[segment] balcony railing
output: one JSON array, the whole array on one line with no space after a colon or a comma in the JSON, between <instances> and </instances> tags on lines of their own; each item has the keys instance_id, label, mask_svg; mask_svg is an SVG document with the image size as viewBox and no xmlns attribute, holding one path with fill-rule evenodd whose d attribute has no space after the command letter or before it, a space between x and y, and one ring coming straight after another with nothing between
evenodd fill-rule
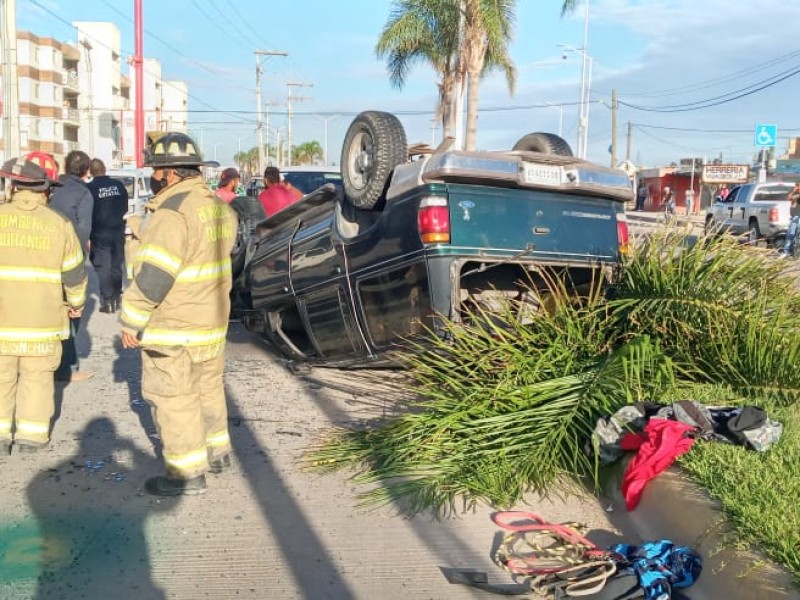
<instances>
[{"instance_id":1,"label":"balcony railing","mask_svg":"<svg viewBox=\"0 0 800 600\"><path fill-rule=\"evenodd\" d=\"M78 109L70 107L63 107L62 117L64 121L67 121L78 124L80 120Z\"/></svg>"},{"instance_id":2,"label":"balcony railing","mask_svg":"<svg viewBox=\"0 0 800 600\"><path fill-rule=\"evenodd\" d=\"M79 81L78 74L76 70L69 70L65 71L64 86L75 90L79 90Z\"/></svg>"}]
</instances>

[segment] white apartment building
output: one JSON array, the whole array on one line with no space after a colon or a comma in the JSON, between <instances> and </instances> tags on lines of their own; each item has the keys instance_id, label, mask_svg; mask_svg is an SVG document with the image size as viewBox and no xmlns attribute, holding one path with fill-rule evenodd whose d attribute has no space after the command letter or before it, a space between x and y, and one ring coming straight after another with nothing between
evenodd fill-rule
<instances>
[{"instance_id":1,"label":"white apartment building","mask_svg":"<svg viewBox=\"0 0 800 600\"><path fill-rule=\"evenodd\" d=\"M135 96L133 68L129 66L130 77L123 75L119 30L115 24L106 22L75 22L78 44L63 43L51 38L43 38L29 32L17 32L17 71L18 75L20 148L23 153L38 150L53 154L62 166L65 154L74 149L81 149L91 156L101 158L110 169L135 165L133 104ZM164 130L188 131L188 89L182 81L161 81L161 63L155 59L144 59L144 76L145 131ZM5 153L0 139L0 152Z\"/></svg>"}]
</instances>

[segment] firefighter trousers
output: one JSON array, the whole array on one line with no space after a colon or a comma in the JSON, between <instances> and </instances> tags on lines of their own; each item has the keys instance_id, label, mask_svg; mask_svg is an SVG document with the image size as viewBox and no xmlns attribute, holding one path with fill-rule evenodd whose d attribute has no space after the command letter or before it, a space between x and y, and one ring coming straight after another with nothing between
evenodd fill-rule
<instances>
[{"instance_id":1,"label":"firefighter trousers","mask_svg":"<svg viewBox=\"0 0 800 600\"><path fill-rule=\"evenodd\" d=\"M205 361L194 361L186 349L181 349L177 355L165 355L151 349L145 349L142 353L142 392L144 397L153 408L154 419L163 445L163 457L168 476L175 478L191 478L205 473L209 468L209 461L221 459L232 451L228 432L227 409L223 383L224 353Z\"/></svg>"},{"instance_id":2,"label":"firefighter trousers","mask_svg":"<svg viewBox=\"0 0 800 600\"><path fill-rule=\"evenodd\" d=\"M6 443L14 441L39 445L48 443L51 421L55 411L54 371L58 367L62 352L60 343L53 343L53 354L41 356L26 356L0 355L0 440Z\"/></svg>"}]
</instances>

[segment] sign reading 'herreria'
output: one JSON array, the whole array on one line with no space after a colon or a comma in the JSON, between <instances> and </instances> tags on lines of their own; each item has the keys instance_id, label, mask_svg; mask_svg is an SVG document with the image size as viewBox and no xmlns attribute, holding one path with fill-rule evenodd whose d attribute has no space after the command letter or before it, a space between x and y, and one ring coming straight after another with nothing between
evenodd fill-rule
<instances>
[{"instance_id":1,"label":"sign reading 'herreria'","mask_svg":"<svg viewBox=\"0 0 800 600\"><path fill-rule=\"evenodd\" d=\"M721 164L715 165L703 165L702 180L705 183L747 183L749 176L749 165Z\"/></svg>"}]
</instances>

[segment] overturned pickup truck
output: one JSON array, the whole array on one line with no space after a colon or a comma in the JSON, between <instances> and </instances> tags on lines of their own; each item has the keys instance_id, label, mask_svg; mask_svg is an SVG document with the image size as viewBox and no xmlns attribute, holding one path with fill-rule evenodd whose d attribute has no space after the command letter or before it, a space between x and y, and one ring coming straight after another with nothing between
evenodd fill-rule
<instances>
[{"instance_id":1,"label":"overturned pickup truck","mask_svg":"<svg viewBox=\"0 0 800 600\"><path fill-rule=\"evenodd\" d=\"M238 206L244 239L235 258L234 304L248 329L258 332L291 359L336 365L355 365L385 359L398 342L429 328L436 331L444 319L459 321L475 306L491 307L503 299L522 300L529 285L545 285L545 272L562 274L576 289L613 272L629 242L624 203L633 196L627 174L574 158L566 141L552 134L536 133L524 136L510 152L471 152L437 149L410 160L405 131L392 114L371 111L358 114L347 132L342 153L342 186L326 185L251 228L247 224L257 212Z\"/></svg>"}]
</instances>

